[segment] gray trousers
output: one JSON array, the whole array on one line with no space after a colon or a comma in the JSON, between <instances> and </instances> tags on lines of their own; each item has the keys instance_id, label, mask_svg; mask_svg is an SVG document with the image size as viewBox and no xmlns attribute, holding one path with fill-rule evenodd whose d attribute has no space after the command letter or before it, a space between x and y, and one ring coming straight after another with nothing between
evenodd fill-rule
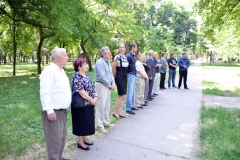
<instances>
[{"instance_id":1,"label":"gray trousers","mask_svg":"<svg viewBox=\"0 0 240 160\"><path fill-rule=\"evenodd\" d=\"M145 102L147 98L148 98L149 88L149 79L148 79L146 80L145 81L145 87L144 98Z\"/></svg>"},{"instance_id":2,"label":"gray trousers","mask_svg":"<svg viewBox=\"0 0 240 160\"><path fill-rule=\"evenodd\" d=\"M55 111L56 115L56 119L57 120L53 121L48 120L47 113L46 111L42 111L42 120L44 133L46 141L47 150L48 156L48 160L61 160L62 158L63 150L65 145L67 132L67 117L66 110L61 110L59 111Z\"/></svg>"},{"instance_id":3,"label":"gray trousers","mask_svg":"<svg viewBox=\"0 0 240 160\"><path fill-rule=\"evenodd\" d=\"M155 77L156 76L152 77L154 79L150 80L149 81L149 89L148 96L152 96L151 95L153 89L153 85Z\"/></svg>"}]
</instances>

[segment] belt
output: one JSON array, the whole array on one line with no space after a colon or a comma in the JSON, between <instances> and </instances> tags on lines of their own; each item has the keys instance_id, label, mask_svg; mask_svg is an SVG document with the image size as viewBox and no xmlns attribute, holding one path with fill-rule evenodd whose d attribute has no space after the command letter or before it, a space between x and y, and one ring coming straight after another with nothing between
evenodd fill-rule
<instances>
[{"instance_id":1,"label":"belt","mask_svg":"<svg viewBox=\"0 0 240 160\"><path fill-rule=\"evenodd\" d=\"M52 109L55 111L66 111L66 109Z\"/></svg>"},{"instance_id":2,"label":"belt","mask_svg":"<svg viewBox=\"0 0 240 160\"><path fill-rule=\"evenodd\" d=\"M137 76L138 77L144 79L143 77Z\"/></svg>"},{"instance_id":3,"label":"belt","mask_svg":"<svg viewBox=\"0 0 240 160\"><path fill-rule=\"evenodd\" d=\"M100 81L96 81L96 82L101 83L103 84L104 83Z\"/></svg>"},{"instance_id":4,"label":"belt","mask_svg":"<svg viewBox=\"0 0 240 160\"><path fill-rule=\"evenodd\" d=\"M130 72L128 74L136 75L136 73Z\"/></svg>"}]
</instances>

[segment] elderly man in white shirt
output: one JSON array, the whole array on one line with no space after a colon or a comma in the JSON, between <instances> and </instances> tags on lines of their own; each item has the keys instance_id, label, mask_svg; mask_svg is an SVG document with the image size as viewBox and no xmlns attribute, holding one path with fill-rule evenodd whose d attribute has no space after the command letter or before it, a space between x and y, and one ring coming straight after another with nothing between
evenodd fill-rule
<instances>
[{"instance_id":1,"label":"elderly man in white shirt","mask_svg":"<svg viewBox=\"0 0 240 160\"><path fill-rule=\"evenodd\" d=\"M138 61L136 62L137 78L136 83L135 100L135 107L137 107L141 109L143 109L142 105L145 104L144 98L145 86L145 80L148 79L148 76L144 68L143 63L146 58L147 57L143 54L139 54L137 58L138 58Z\"/></svg>"},{"instance_id":2,"label":"elderly man in white shirt","mask_svg":"<svg viewBox=\"0 0 240 160\"><path fill-rule=\"evenodd\" d=\"M66 112L71 102L71 92L70 87L69 80L63 68L63 67L67 65L68 57L65 48L55 48L51 53L52 63L43 70L40 76L40 98L42 106L42 119L44 134L46 139L46 143L48 156L48 160L65 160L62 156L65 144L67 132L67 114Z\"/></svg>"}]
</instances>

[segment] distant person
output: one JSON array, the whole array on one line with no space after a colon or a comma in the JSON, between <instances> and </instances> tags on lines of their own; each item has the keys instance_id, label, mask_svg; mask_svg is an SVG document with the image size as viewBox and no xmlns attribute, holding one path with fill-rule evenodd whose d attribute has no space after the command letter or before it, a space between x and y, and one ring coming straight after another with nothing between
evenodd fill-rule
<instances>
[{"instance_id":1,"label":"distant person","mask_svg":"<svg viewBox=\"0 0 240 160\"><path fill-rule=\"evenodd\" d=\"M71 104L72 124L72 131L74 135L78 136L78 145L77 143L78 148L85 150L90 150L90 148L86 145L93 145L93 142L89 142L89 140L85 137L87 136L95 134L94 109L94 105L95 105L97 101L97 97L95 89L95 86L91 79L89 75L87 74L86 73L88 69L86 62L83 58L78 58L80 59L75 60L73 65L74 67L75 72L72 78L72 93L74 93L78 92L85 100L85 107L81 108L74 108Z\"/></svg>"},{"instance_id":2,"label":"distant person","mask_svg":"<svg viewBox=\"0 0 240 160\"><path fill-rule=\"evenodd\" d=\"M143 63L145 59L145 55L143 54L139 54L138 57L138 59L136 63L137 76L136 85L135 103L135 107L136 107L140 109L143 109L142 105L146 104L145 103L144 97L145 85L145 80L149 78L148 77L147 73L146 73L144 68Z\"/></svg>"},{"instance_id":3,"label":"distant person","mask_svg":"<svg viewBox=\"0 0 240 160\"><path fill-rule=\"evenodd\" d=\"M65 159L61 156L63 155L63 150L65 145L67 133L67 110L71 102L71 92L70 87L69 80L63 68L63 67L67 65L68 57L65 48L54 48L51 53L52 63L45 68L40 76L40 98L42 106L42 121L44 133L46 141L47 152L48 156L47 160L60 160Z\"/></svg>"},{"instance_id":4,"label":"distant person","mask_svg":"<svg viewBox=\"0 0 240 160\"><path fill-rule=\"evenodd\" d=\"M112 67L112 71L115 78L115 82L117 87L118 93L118 97L115 107L116 105L113 115L116 118L124 118L126 117L122 115L121 110L121 106L123 101L124 101L126 93L127 93L127 73L129 62L128 64L127 58L125 55L126 48L124 43L120 43L118 47L119 51L119 53L115 56L114 61Z\"/></svg>"},{"instance_id":5,"label":"distant person","mask_svg":"<svg viewBox=\"0 0 240 160\"><path fill-rule=\"evenodd\" d=\"M128 89L127 93L126 108L126 112L130 114L134 114L136 113L132 111L135 110L139 110L138 108L134 107L134 98L135 94L136 76L137 72L136 69L135 60L134 56L138 49L136 43L132 43L130 46L130 51L127 55L127 59L129 64L128 69L128 73L127 77L128 81Z\"/></svg>"},{"instance_id":6,"label":"distant person","mask_svg":"<svg viewBox=\"0 0 240 160\"><path fill-rule=\"evenodd\" d=\"M153 50L149 50L148 53L149 56L148 57L146 61L147 65L150 66L150 71L149 84L149 88L148 99L146 100L150 100L155 98L151 95L153 88L153 84L156 73L156 72L153 56L154 56L154 52Z\"/></svg>"},{"instance_id":7,"label":"distant person","mask_svg":"<svg viewBox=\"0 0 240 160\"><path fill-rule=\"evenodd\" d=\"M166 53L162 53L162 57L160 61L160 63L162 66L160 69L160 75L161 73L160 82L160 90L168 89L165 87L165 79L167 70L166 57L167 56Z\"/></svg>"},{"instance_id":8,"label":"distant person","mask_svg":"<svg viewBox=\"0 0 240 160\"><path fill-rule=\"evenodd\" d=\"M174 53L171 53L170 56L169 60L168 58L169 71L168 86L169 90L171 87L172 86L172 88L177 88L175 85L175 84L176 68L178 67L177 62L177 61L174 57ZM171 84L172 82L172 85Z\"/></svg>"},{"instance_id":9,"label":"distant person","mask_svg":"<svg viewBox=\"0 0 240 160\"><path fill-rule=\"evenodd\" d=\"M100 131L104 133L108 133L104 126L105 125L109 127L113 127L109 120L110 104L111 91L115 88L115 83L114 78L112 72L112 68L110 65L111 53L109 48L107 47L102 47L100 51L100 58L96 63L94 69L94 75L96 83L96 92L98 96L98 100L96 104L96 122L98 127Z\"/></svg>"},{"instance_id":10,"label":"distant person","mask_svg":"<svg viewBox=\"0 0 240 160\"><path fill-rule=\"evenodd\" d=\"M187 80L188 68L190 65L189 58L188 60L187 55L188 54L184 53L181 55L183 56L178 59L179 72L180 76L179 75L178 89L182 88L181 87L182 81L183 78L184 80L184 89L190 89L187 86Z\"/></svg>"},{"instance_id":11,"label":"distant person","mask_svg":"<svg viewBox=\"0 0 240 160\"><path fill-rule=\"evenodd\" d=\"M157 52L154 52L154 56L153 57L155 66L156 74L154 79L152 92L151 95L155 96L159 95L157 94L157 90L158 84L157 86L159 77L160 76L159 71L162 65L162 63L161 65L159 59L158 61L158 56Z\"/></svg>"}]
</instances>

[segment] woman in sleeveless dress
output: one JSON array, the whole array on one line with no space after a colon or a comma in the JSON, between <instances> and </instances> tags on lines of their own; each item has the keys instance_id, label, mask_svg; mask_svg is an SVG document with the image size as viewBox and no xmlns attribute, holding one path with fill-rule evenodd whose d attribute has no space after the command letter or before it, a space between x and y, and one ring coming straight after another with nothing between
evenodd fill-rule
<instances>
[{"instance_id":1,"label":"woman in sleeveless dress","mask_svg":"<svg viewBox=\"0 0 240 160\"><path fill-rule=\"evenodd\" d=\"M126 93L127 93L127 74L128 64L129 66L127 59L125 55L126 48L124 43L120 43L118 47L119 47L119 53L115 56L114 61L112 67L112 71L115 78L115 82L117 86L118 94L118 99L116 103L115 108L113 115L116 118L124 118L126 117L122 115L120 109L121 111L121 106L123 101L124 101Z\"/></svg>"}]
</instances>

